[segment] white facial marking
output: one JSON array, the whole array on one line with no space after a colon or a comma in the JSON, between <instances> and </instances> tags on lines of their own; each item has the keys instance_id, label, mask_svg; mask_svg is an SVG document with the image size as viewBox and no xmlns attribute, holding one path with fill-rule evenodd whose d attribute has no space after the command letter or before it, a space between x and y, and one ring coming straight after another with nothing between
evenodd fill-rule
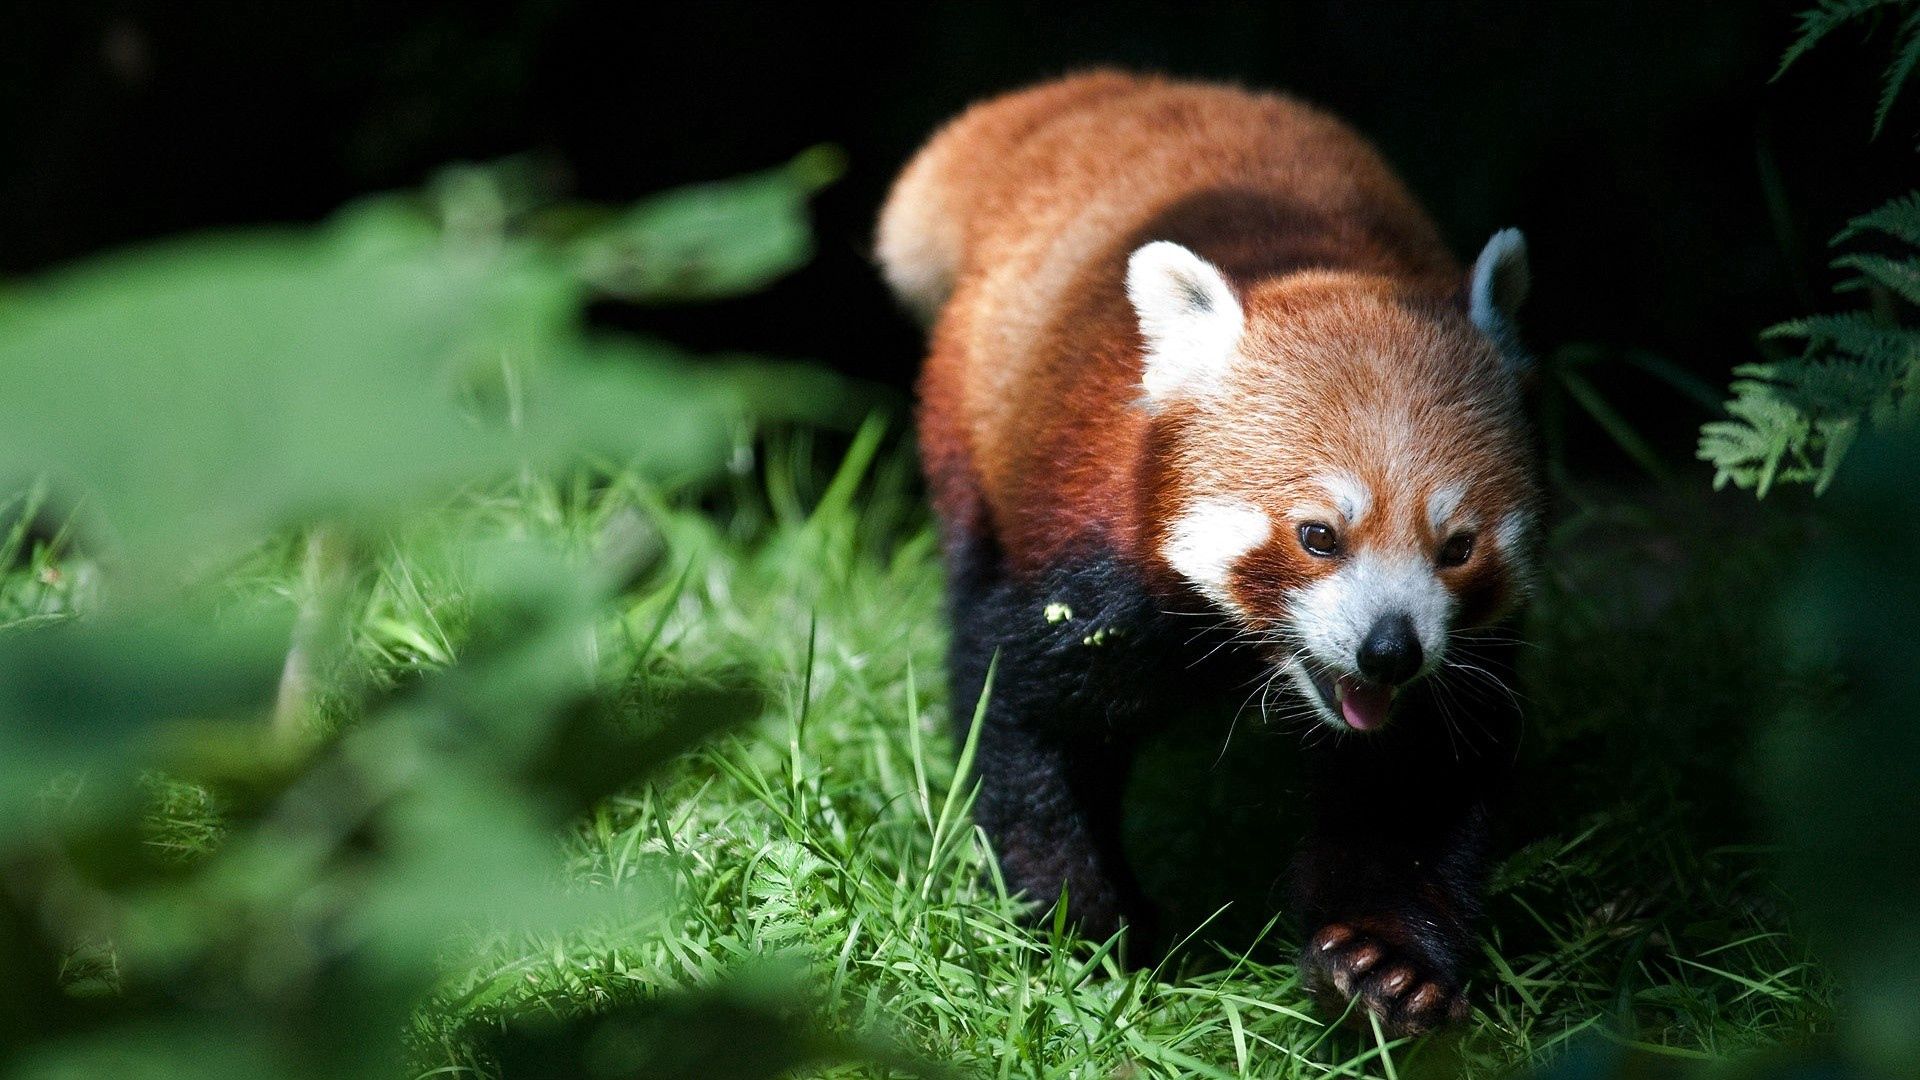
<instances>
[{"instance_id":1,"label":"white facial marking","mask_svg":"<svg viewBox=\"0 0 1920 1080\"><path fill-rule=\"evenodd\" d=\"M1229 572L1235 562L1268 540L1272 527L1266 513L1240 500L1214 497L1195 500L1173 524L1162 552L1168 563L1212 601L1237 611L1226 587Z\"/></svg>"},{"instance_id":2,"label":"white facial marking","mask_svg":"<svg viewBox=\"0 0 1920 1080\"><path fill-rule=\"evenodd\" d=\"M1344 729L1348 725L1324 700L1311 675L1302 661L1296 658L1288 661L1281 669L1302 699L1308 702L1325 722Z\"/></svg>"},{"instance_id":3,"label":"white facial marking","mask_svg":"<svg viewBox=\"0 0 1920 1080\"><path fill-rule=\"evenodd\" d=\"M1502 517L1495 530L1495 541L1504 552L1517 553L1523 549L1533 529L1534 516L1530 511L1516 510Z\"/></svg>"},{"instance_id":4,"label":"white facial marking","mask_svg":"<svg viewBox=\"0 0 1920 1080\"><path fill-rule=\"evenodd\" d=\"M1146 346L1142 376L1146 405L1156 408L1177 397L1203 397L1223 391L1244 325L1243 311L1224 277L1213 265L1180 244L1158 240L1137 249L1128 260L1126 292L1135 310Z\"/></svg>"},{"instance_id":5,"label":"white facial marking","mask_svg":"<svg viewBox=\"0 0 1920 1080\"><path fill-rule=\"evenodd\" d=\"M1515 510L1503 516L1494 529L1494 540L1501 552L1505 554L1511 582L1517 592L1524 594L1531 593L1537 583L1532 547L1537 518L1531 510Z\"/></svg>"},{"instance_id":6,"label":"white facial marking","mask_svg":"<svg viewBox=\"0 0 1920 1080\"><path fill-rule=\"evenodd\" d=\"M1317 483L1326 491L1349 527L1356 526L1372 506L1372 492L1356 477L1350 473L1337 472L1322 475L1316 478Z\"/></svg>"},{"instance_id":7,"label":"white facial marking","mask_svg":"<svg viewBox=\"0 0 1920 1080\"><path fill-rule=\"evenodd\" d=\"M1379 618L1402 613L1411 620L1423 650L1426 670L1436 667L1444 653L1455 600L1437 578L1429 561L1418 556L1361 550L1341 568L1295 594L1290 613L1296 635L1312 660L1324 669L1349 673L1356 669L1358 648Z\"/></svg>"},{"instance_id":8,"label":"white facial marking","mask_svg":"<svg viewBox=\"0 0 1920 1080\"><path fill-rule=\"evenodd\" d=\"M1428 524L1435 534L1443 533L1457 510L1464 496L1464 490L1456 485L1447 485L1436 489L1430 495L1427 501Z\"/></svg>"}]
</instances>

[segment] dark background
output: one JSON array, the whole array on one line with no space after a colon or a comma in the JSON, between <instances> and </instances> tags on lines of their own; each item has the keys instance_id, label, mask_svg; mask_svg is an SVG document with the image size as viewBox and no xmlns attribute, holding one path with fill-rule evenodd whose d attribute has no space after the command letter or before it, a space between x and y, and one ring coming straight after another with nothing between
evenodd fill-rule
<instances>
[{"instance_id":1,"label":"dark background","mask_svg":"<svg viewBox=\"0 0 1920 1080\"><path fill-rule=\"evenodd\" d=\"M865 256L873 216L892 174L935 125L978 96L1091 63L1118 63L1289 89L1346 115L1398 165L1464 259L1497 227L1520 224L1532 240L1537 285L1525 325L1539 348L1581 341L1656 351L1719 386L1731 365L1751 358L1757 329L1826 303L1825 241L1846 218L1895 194L1912 178L1912 110L1897 111L1887 135L1869 140L1870 117L1887 44L1845 30L1776 84L1767 82L1807 0L1700 3L1340 3L1012 5L593 4L572 0L495 3L15 3L0 13L0 274L19 275L115 245L191 228L318 218L357 193L418 184L440 164L535 151L569 167L577 195L609 200L767 167L818 141L842 145L852 168L818 203L822 250L813 266L760 296L701 307L611 316L693 345L812 358L902 388L917 365L918 331L891 306ZM1702 410L1629 368L1614 365L1596 379L1674 457L1686 456ZM1601 446L1586 463L1604 470L1625 460Z\"/></svg>"}]
</instances>

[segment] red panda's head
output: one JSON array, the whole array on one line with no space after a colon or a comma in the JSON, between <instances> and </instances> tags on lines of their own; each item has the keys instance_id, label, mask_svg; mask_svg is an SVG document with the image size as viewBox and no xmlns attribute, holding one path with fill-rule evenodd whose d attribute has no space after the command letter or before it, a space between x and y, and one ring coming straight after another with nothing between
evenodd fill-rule
<instances>
[{"instance_id":1,"label":"red panda's head","mask_svg":"<svg viewBox=\"0 0 1920 1080\"><path fill-rule=\"evenodd\" d=\"M1183 246L1156 241L1132 254L1126 283L1144 341L1142 405L1153 415L1147 542L1166 566L1266 645L1271 661L1325 722L1343 729L1370 730L1383 725L1401 688L1446 666L1456 633L1498 621L1529 588L1538 502L1522 408L1520 352L1510 318L1526 290L1525 244L1516 230L1497 234L1475 264L1464 305L1379 277L1337 272L1301 272L1236 293L1216 268Z\"/></svg>"}]
</instances>

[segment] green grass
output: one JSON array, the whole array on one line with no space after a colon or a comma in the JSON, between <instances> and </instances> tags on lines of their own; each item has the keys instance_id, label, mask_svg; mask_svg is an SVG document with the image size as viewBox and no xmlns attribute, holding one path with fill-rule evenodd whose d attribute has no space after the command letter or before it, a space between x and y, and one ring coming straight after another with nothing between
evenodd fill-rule
<instances>
[{"instance_id":1,"label":"green grass","mask_svg":"<svg viewBox=\"0 0 1920 1080\"><path fill-rule=\"evenodd\" d=\"M499 1032L534 1017L558 1023L674 988L799 981L810 1022L868 1052L884 1046L966 1076L1498 1076L1592 1040L1679 1059L1717 1057L1804 1039L1831 1026L1832 988L1793 934L1766 874L1739 783L1749 720L1779 686L1753 673L1769 661L1751 628L1767 602L1751 585L1772 566L1768 543L1706 544L1707 523L1674 522L1626 501L1584 503L1555 539L1554 573L1528 630L1530 723L1522 784L1508 817L1471 1023L1452 1036L1399 1044L1329 1026L1308 1008L1291 961L1293 929L1238 900L1162 969L1125 971L1110 942L1080 940L1006 896L967 810L970 786L949 728L945 691L939 557L906 450L869 425L842 457L795 436L759 462L742 462L721 494L657 494L628 479L520 484L462 501L373 558L355 627L356 650L378 685L397 686L459 659L470 621L462 567L438 554L437 534L538 536L594 560L615 536L642 549L647 569L584 651L642 714L649 687L745 671L769 691L767 714L674 764L661 779L601 804L562 837L571 887L618 904L586 929L556 937L456 927L441 986L418 1013L409 1039L415 1076L490 1076ZM1144 850L1169 837L1197 836L1216 845L1198 857L1229 881L1265 856L1260 834L1220 828L1273 803L1251 761L1286 747L1271 731L1221 748L1169 740L1156 760L1188 780L1160 782L1185 797L1154 801L1151 781L1131 825ZM220 843L212 806L180 788L163 789L150 842L172 851L205 850ZM86 570L33 555L0 588L13 621L59 606L56 588ZM231 579L240 602L284 602L296 579L292 545L261 554ZM1193 894L1206 911L1207 874L1172 871ZM879 1075L879 1066L826 1065L807 1075Z\"/></svg>"}]
</instances>

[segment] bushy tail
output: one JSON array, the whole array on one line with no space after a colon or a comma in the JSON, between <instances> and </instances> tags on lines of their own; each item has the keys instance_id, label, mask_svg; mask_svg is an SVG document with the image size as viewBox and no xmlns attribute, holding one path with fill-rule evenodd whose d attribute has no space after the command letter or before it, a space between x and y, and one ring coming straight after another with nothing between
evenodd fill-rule
<instances>
[{"instance_id":1,"label":"bushy tail","mask_svg":"<svg viewBox=\"0 0 1920 1080\"><path fill-rule=\"evenodd\" d=\"M920 152L897 180L880 214L876 240L876 256L885 278L900 302L925 324L930 324L952 291L959 266L963 221L960 207L950 205L941 167L944 147L937 142Z\"/></svg>"},{"instance_id":2,"label":"bushy tail","mask_svg":"<svg viewBox=\"0 0 1920 1080\"><path fill-rule=\"evenodd\" d=\"M887 281L903 304L930 324L955 287L965 259L970 214L996 182L1021 143L1043 125L1101 98L1136 90L1150 81L1119 70L1093 70L997 97L973 107L942 129L912 160L896 182L880 216L875 251Z\"/></svg>"}]
</instances>

